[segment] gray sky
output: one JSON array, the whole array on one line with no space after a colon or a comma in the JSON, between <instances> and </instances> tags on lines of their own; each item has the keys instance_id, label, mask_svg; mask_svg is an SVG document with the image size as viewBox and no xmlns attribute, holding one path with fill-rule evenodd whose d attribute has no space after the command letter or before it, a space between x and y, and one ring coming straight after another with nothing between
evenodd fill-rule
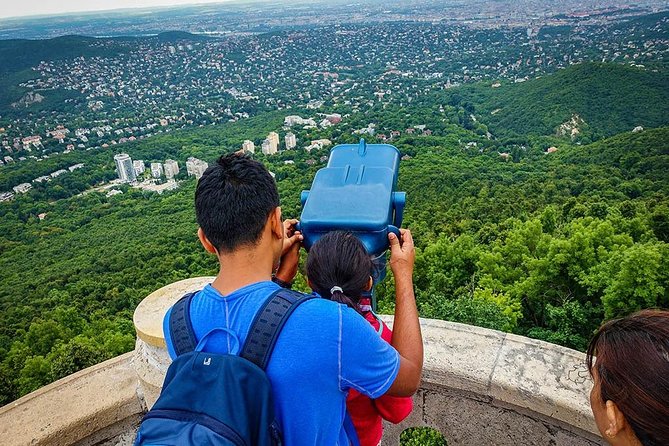
<instances>
[{"instance_id":1,"label":"gray sky","mask_svg":"<svg viewBox=\"0 0 669 446\"><path fill-rule=\"evenodd\" d=\"M129 8L165 6L202 3L219 3L227 0L2 0L0 3L0 18L34 15L43 15L56 14L70 12L93 11Z\"/></svg>"}]
</instances>

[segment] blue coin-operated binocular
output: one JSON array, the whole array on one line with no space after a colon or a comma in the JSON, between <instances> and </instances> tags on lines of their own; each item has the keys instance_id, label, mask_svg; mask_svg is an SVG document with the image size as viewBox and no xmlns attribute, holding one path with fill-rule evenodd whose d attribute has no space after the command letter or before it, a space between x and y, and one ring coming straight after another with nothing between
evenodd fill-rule
<instances>
[{"instance_id":1,"label":"blue coin-operated binocular","mask_svg":"<svg viewBox=\"0 0 669 446\"><path fill-rule=\"evenodd\" d=\"M331 231L340 230L350 231L359 238L374 261L375 267L371 274L376 284L385 278L386 252L389 246L388 233L393 232L399 237L406 197L406 193L395 191L397 183L400 158L400 153L396 147L386 144L366 144L362 138L359 144L336 145L331 151L328 165L317 172L310 191L303 191L301 197L303 209L298 227L304 237L303 244L307 250L323 235Z\"/></svg>"}]
</instances>

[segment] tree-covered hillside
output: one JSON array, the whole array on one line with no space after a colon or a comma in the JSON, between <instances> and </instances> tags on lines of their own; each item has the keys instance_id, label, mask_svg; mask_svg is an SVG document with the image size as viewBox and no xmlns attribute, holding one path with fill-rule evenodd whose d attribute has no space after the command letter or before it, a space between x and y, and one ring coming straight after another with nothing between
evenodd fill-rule
<instances>
[{"instance_id":1,"label":"tree-covered hillside","mask_svg":"<svg viewBox=\"0 0 669 446\"><path fill-rule=\"evenodd\" d=\"M617 64L583 63L559 71L554 74L515 84L503 83L493 89L491 84L468 86L445 94L453 104L467 103L471 112L487 125L494 135L500 137L539 135L555 135L562 124L569 123L576 114L579 118L576 123L579 133L574 139L584 143L630 130L638 126L655 127L669 124L669 75L665 72ZM570 131L565 136L571 137Z\"/></svg>"},{"instance_id":2,"label":"tree-covered hillside","mask_svg":"<svg viewBox=\"0 0 669 446\"><path fill-rule=\"evenodd\" d=\"M666 173L669 160L669 127L634 134L628 133L585 146L572 146L550 154L531 148L526 158L517 163L507 162L495 153L469 155L442 145L435 139L413 140L408 145L416 156L401 167L400 186L408 192L410 205L405 218L416 234L419 251L416 272L416 284L421 315L465 322L518 333L583 350L593 332L603 320L627 314L641 308L669 306L669 179Z\"/></svg>"}]
</instances>

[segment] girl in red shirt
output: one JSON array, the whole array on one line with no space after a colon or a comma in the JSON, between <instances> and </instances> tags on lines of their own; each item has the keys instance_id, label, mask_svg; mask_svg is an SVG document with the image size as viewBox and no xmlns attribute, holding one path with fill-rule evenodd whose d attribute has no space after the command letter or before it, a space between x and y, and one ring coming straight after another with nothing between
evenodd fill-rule
<instances>
[{"instance_id":1,"label":"girl in red shirt","mask_svg":"<svg viewBox=\"0 0 669 446\"><path fill-rule=\"evenodd\" d=\"M373 281L370 275L373 264L361 241L349 232L335 231L322 236L310 249L306 267L309 286L322 297L342 303L354 309L366 319L386 342L390 343L392 339L392 332L386 324L373 313L370 300L363 295L372 288ZM394 397L385 395L374 400L351 389L347 397L347 408L357 432L361 446L376 446L380 444L382 433L382 419L398 424L412 412L412 399L408 397Z\"/></svg>"}]
</instances>

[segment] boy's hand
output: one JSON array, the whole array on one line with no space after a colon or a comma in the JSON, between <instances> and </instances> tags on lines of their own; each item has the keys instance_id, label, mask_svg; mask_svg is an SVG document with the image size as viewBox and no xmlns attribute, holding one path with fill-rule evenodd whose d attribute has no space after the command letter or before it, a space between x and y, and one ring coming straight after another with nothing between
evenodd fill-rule
<instances>
[{"instance_id":1,"label":"boy's hand","mask_svg":"<svg viewBox=\"0 0 669 446\"><path fill-rule=\"evenodd\" d=\"M284 228L284 232L283 247L279 267L276 273L277 278L285 282L292 282L297 272L299 260L299 251L303 237L301 233L295 230L295 226L299 220L293 219L288 219L283 222Z\"/></svg>"},{"instance_id":2,"label":"boy's hand","mask_svg":"<svg viewBox=\"0 0 669 446\"><path fill-rule=\"evenodd\" d=\"M401 242L394 233L389 233L388 236L390 244L391 257L389 263L394 276L405 275L412 276L413 272L415 257L415 251L413 239L410 230L406 229L400 229Z\"/></svg>"}]
</instances>

